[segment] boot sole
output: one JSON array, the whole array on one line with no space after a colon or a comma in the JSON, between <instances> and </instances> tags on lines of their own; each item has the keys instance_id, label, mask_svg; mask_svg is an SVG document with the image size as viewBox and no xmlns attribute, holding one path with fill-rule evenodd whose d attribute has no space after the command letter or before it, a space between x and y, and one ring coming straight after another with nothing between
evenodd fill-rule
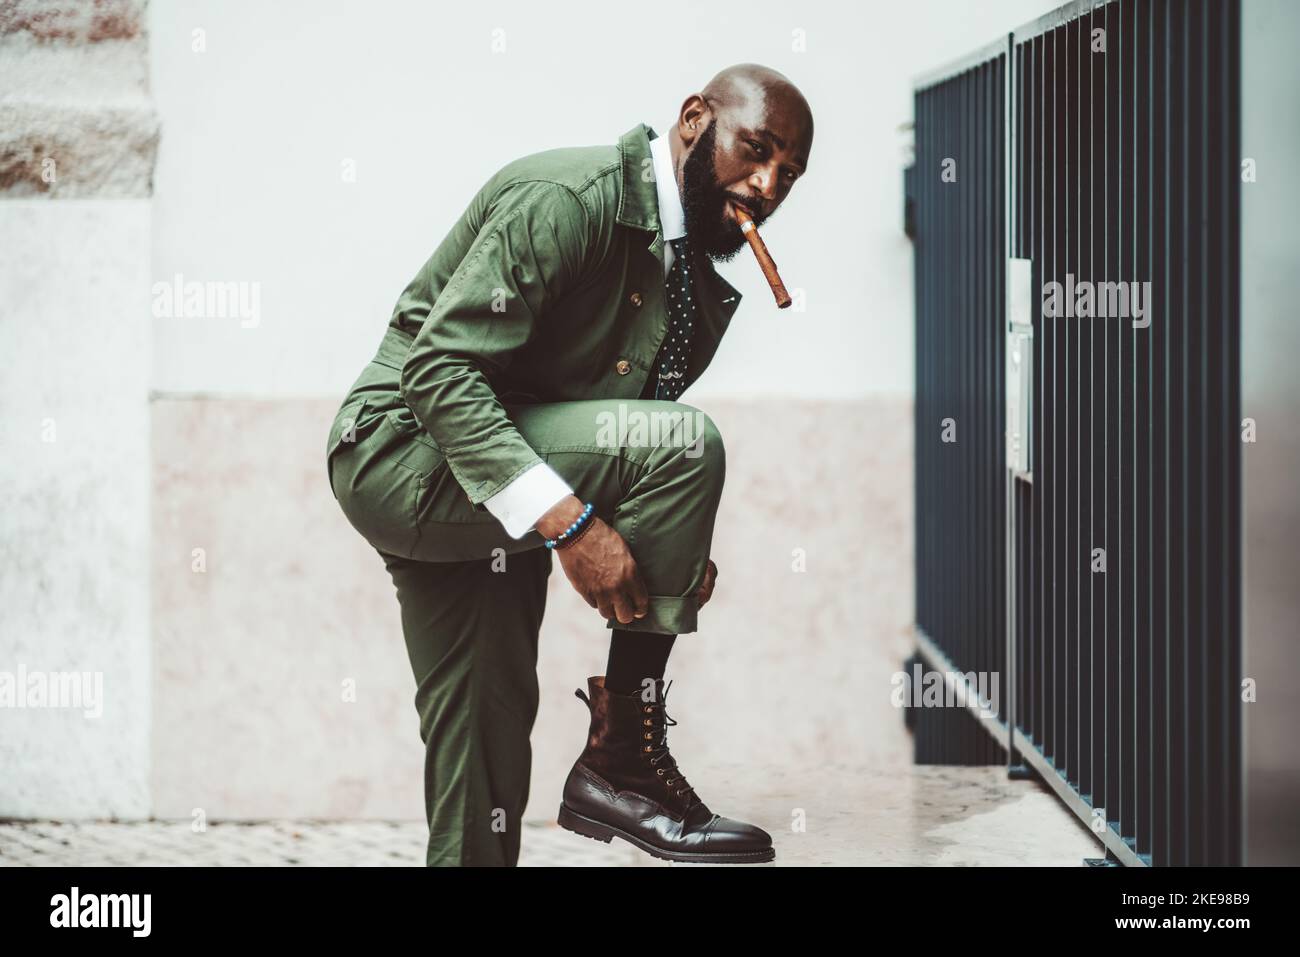
<instances>
[{"instance_id":1,"label":"boot sole","mask_svg":"<svg viewBox=\"0 0 1300 957\"><path fill-rule=\"evenodd\" d=\"M612 838L617 837L658 859L690 863L763 863L775 859L775 849L770 847L762 850L743 852L677 852L664 849L649 843L634 835L615 827L593 820L570 809L562 802L559 812L557 822L561 827L583 836L609 844Z\"/></svg>"}]
</instances>

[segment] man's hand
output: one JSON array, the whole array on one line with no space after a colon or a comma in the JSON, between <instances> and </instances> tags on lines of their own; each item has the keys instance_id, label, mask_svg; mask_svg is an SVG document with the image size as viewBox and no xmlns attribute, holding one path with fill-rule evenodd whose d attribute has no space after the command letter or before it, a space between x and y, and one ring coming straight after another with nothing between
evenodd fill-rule
<instances>
[{"instance_id":1,"label":"man's hand","mask_svg":"<svg viewBox=\"0 0 1300 957\"><path fill-rule=\"evenodd\" d=\"M648 613L648 592L632 555L621 535L597 516L593 515L588 520L592 526L572 545L555 551L570 582L579 594L606 619L615 618L619 623L626 624ZM536 524L537 531L549 539L561 533L581 514L585 507L576 496L568 496L545 514Z\"/></svg>"},{"instance_id":2,"label":"man's hand","mask_svg":"<svg viewBox=\"0 0 1300 957\"><path fill-rule=\"evenodd\" d=\"M717 567L714 562L710 559L705 574L703 584L696 594L701 609L708 601L712 595L717 576Z\"/></svg>"}]
</instances>

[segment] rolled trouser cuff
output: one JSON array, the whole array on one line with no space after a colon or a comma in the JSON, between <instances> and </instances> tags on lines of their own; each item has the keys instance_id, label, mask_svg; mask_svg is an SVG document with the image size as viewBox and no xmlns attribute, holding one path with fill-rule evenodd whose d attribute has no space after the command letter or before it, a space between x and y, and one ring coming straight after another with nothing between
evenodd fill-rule
<instances>
[{"instance_id":1,"label":"rolled trouser cuff","mask_svg":"<svg viewBox=\"0 0 1300 957\"><path fill-rule=\"evenodd\" d=\"M616 618L608 618L606 628L676 635L690 633L697 631L698 599L694 594L688 597L650 595L648 601L647 614L640 618L633 618L631 622L623 623Z\"/></svg>"}]
</instances>

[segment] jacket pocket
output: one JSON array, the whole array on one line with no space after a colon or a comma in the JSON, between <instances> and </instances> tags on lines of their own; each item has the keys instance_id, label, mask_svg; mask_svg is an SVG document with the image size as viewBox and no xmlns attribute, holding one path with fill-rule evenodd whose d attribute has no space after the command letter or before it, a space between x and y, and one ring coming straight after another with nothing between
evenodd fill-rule
<instances>
[{"instance_id":1,"label":"jacket pocket","mask_svg":"<svg viewBox=\"0 0 1300 957\"><path fill-rule=\"evenodd\" d=\"M403 404L386 412L387 420L400 440L393 450L395 462L416 473L421 486L427 486L438 472L446 466L446 456L425 429L421 426L411 410Z\"/></svg>"},{"instance_id":2,"label":"jacket pocket","mask_svg":"<svg viewBox=\"0 0 1300 957\"><path fill-rule=\"evenodd\" d=\"M345 420L348 409L340 410L339 434L332 434L331 469L332 489L345 516L353 527L374 547L388 553L409 556L418 539L415 517L417 502L425 484L414 463L410 446L414 444L410 435L399 432L399 418L373 398L356 421L354 441L350 442Z\"/></svg>"}]
</instances>

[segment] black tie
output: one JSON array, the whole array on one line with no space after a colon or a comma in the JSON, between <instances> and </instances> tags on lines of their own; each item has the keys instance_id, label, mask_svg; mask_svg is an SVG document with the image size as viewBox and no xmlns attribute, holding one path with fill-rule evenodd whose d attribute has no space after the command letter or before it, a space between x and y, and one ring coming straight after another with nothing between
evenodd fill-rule
<instances>
[{"instance_id":1,"label":"black tie","mask_svg":"<svg viewBox=\"0 0 1300 957\"><path fill-rule=\"evenodd\" d=\"M657 367L658 381L655 399L676 400L683 392L690 351L690 343L695 309L690 279L690 248L686 237L670 240L675 256L665 282L669 329L659 353Z\"/></svg>"}]
</instances>

